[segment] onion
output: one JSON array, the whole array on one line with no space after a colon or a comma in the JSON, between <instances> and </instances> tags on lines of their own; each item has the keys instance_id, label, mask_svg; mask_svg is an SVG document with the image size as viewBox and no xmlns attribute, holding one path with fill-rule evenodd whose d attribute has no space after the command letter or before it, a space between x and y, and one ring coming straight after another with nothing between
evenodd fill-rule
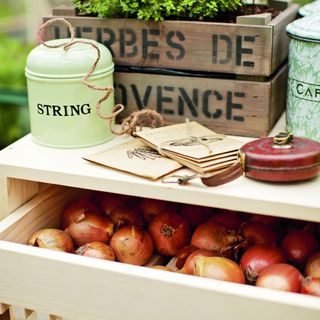
<instances>
[{"instance_id":1,"label":"onion","mask_svg":"<svg viewBox=\"0 0 320 320\"><path fill-rule=\"evenodd\" d=\"M189 255L198 250L200 249L192 245L188 245L179 250L178 253L176 255L177 259L175 264L178 269L182 269Z\"/></svg>"},{"instance_id":2,"label":"onion","mask_svg":"<svg viewBox=\"0 0 320 320\"><path fill-rule=\"evenodd\" d=\"M312 256L311 257L307 262L305 269L305 273L307 277L308 276L316 277L320 278L320 252L318 252Z\"/></svg>"},{"instance_id":3,"label":"onion","mask_svg":"<svg viewBox=\"0 0 320 320\"><path fill-rule=\"evenodd\" d=\"M146 221L149 222L158 214L166 209L176 212L176 210L177 204L169 202L162 200L152 199L146 198L141 201L139 205L139 209L142 213Z\"/></svg>"},{"instance_id":4,"label":"onion","mask_svg":"<svg viewBox=\"0 0 320 320\"><path fill-rule=\"evenodd\" d=\"M273 229L267 225L261 222L257 221L247 221L241 225L240 230L241 235L244 237L246 241L249 246L256 244L276 245L277 241L277 236Z\"/></svg>"},{"instance_id":5,"label":"onion","mask_svg":"<svg viewBox=\"0 0 320 320\"><path fill-rule=\"evenodd\" d=\"M101 211L105 216L108 216L113 210L119 206L123 205L124 201L128 199L128 197L122 195L104 192L100 192L96 194L94 198L94 202L97 204Z\"/></svg>"},{"instance_id":6,"label":"onion","mask_svg":"<svg viewBox=\"0 0 320 320\"><path fill-rule=\"evenodd\" d=\"M80 217L77 221L72 221L69 225L65 230L70 235L74 242L77 246L81 246L89 242L94 242L96 241L109 243L110 239L113 232L113 224L106 218L100 216L100 215L92 213L86 213Z\"/></svg>"},{"instance_id":7,"label":"onion","mask_svg":"<svg viewBox=\"0 0 320 320\"><path fill-rule=\"evenodd\" d=\"M180 214L187 219L192 227L194 227L201 223L202 223L212 216L212 209L208 207L206 207L195 205L185 204L187 205L183 205L180 211Z\"/></svg>"},{"instance_id":8,"label":"onion","mask_svg":"<svg viewBox=\"0 0 320 320\"><path fill-rule=\"evenodd\" d=\"M311 256L317 252L319 246L317 240L311 232L304 230L297 230L291 232L283 239L281 243L281 247L283 251L286 255L289 261L290 262L299 268L303 268L307 261Z\"/></svg>"},{"instance_id":9,"label":"onion","mask_svg":"<svg viewBox=\"0 0 320 320\"><path fill-rule=\"evenodd\" d=\"M220 255L231 249L243 240L241 236L234 230L229 229L225 226L217 222L211 221L207 221L197 227L192 236L191 243L193 246L210 251L214 251Z\"/></svg>"},{"instance_id":10,"label":"onion","mask_svg":"<svg viewBox=\"0 0 320 320\"><path fill-rule=\"evenodd\" d=\"M28 242L28 244L37 247L49 249L54 250L67 252L71 253L74 252L73 242L69 234L61 230L52 228L52 229L48 228L46 229L42 229L37 231L33 233Z\"/></svg>"},{"instance_id":11,"label":"onion","mask_svg":"<svg viewBox=\"0 0 320 320\"><path fill-rule=\"evenodd\" d=\"M115 256L113 251L111 247L106 244L102 242L90 242L78 248L75 252L76 254L89 257L113 261L115 260Z\"/></svg>"},{"instance_id":12,"label":"onion","mask_svg":"<svg viewBox=\"0 0 320 320\"><path fill-rule=\"evenodd\" d=\"M143 218L141 214L135 210L124 205L122 205L114 209L108 217L114 225L115 230L117 230L127 225L133 225L142 226L143 222Z\"/></svg>"},{"instance_id":13,"label":"onion","mask_svg":"<svg viewBox=\"0 0 320 320\"><path fill-rule=\"evenodd\" d=\"M320 297L320 278L314 277L307 277L303 279L301 285L301 293L315 296Z\"/></svg>"},{"instance_id":14,"label":"onion","mask_svg":"<svg viewBox=\"0 0 320 320\"><path fill-rule=\"evenodd\" d=\"M153 269L163 270L166 271L173 272L175 271L171 268L167 266L159 265L155 265L150 267Z\"/></svg>"},{"instance_id":15,"label":"onion","mask_svg":"<svg viewBox=\"0 0 320 320\"><path fill-rule=\"evenodd\" d=\"M245 272L246 278L249 283L254 283L261 272L265 269L271 265L278 263L286 263L287 260L284 254L280 248L268 245L254 245L245 252L241 258L240 263L241 266Z\"/></svg>"},{"instance_id":16,"label":"onion","mask_svg":"<svg viewBox=\"0 0 320 320\"><path fill-rule=\"evenodd\" d=\"M256 287L262 287L284 291L295 292L300 292L302 276L298 269L291 265L283 263L275 264L268 267L261 273L256 282Z\"/></svg>"},{"instance_id":17,"label":"onion","mask_svg":"<svg viewBox=\"0 0 320 320\"><path fill-rule=\"evenodd\" d=\"M140 227L134 226L125 226L114 233L111 239L110 245L114 252L116 257L116 260L121 262L126 263L137 265L144 265L151 257L153 253L153 244L150 235Z\"/></svg>"},{"instance_id":18,"label":"onion","mask_svg":"<svg viewBox=\"0 0 320 320\"><path fill-rule=\"evenodd\" d=\"M244 284L245 280L244 274L242 270L238 264L231 260L227 258L221 257L212 257L198 256L194 258L195 264L195 270L194 274L201 277L209 278L213 279L239 283Z\"/></svg>"},{"instance_id":19,"label":"onion","mask_svg":"<svg viewBox=\"0 0 320 320\"><path fill-rule=\"evenodd\" d=\"M93 212L98 214L99 210L95 204L87 199L83 198L78 200L77 200L70 203L66 206L62 212L61 217L61 224L63 229L67 228L71 221L75 220L76 219L81 215L87 212Z\"/></svg>"},{"instance_id":20,"label":"onion","mask_svg":"<svg viewBox=\"0 0 320 320\"><path fill-rule=\"evenodd\" d=\"M154 243L155 249L157 253L162 254L168 256L173 256L177 255L178 251L180 250L189 243L191 234L189 224L187 220L177 214L170 212L162 212L155 216L149 225L148 231Z\"/></svg>"},{"instance_id":21,"label":"onion","mask_svg":"<svg viewBox=\"0 0 320 320\"><path fill-rule=\"evenodd\" d=\"M249 221L258 221L263 223L267 225L272 228L274 228L278 227L281 220L281 218L273 216L264 215L256 214L251 214L249 217Z\"/></svg>"},{"instance_id":22,"label":"onion","mask_svg":"<svg viewBox=\"0 0 320 320\"><path fill-rule=\"evenodd\" d=\"M233 211L225 210L219 210L222 212L219 212L213 216L210 220L210 221L214 221L222 224L229 228L229 229L238 230L240 226L243 222L243 219L240 214Z\"/></svg>"},{"instance_id":23,"label":"onion","mask_svg":"<svg viewBox=\"0 0 320 320\"><path fill-rule=\"evenodd\" d=\"M213 257L218 255L215 252L209 251L202 249L198 249L190 254L187 258L183 267L179 271L180 273L192 275L195 273L195 257L202 256L209 257Z\"/></svg>"}]
</instances>

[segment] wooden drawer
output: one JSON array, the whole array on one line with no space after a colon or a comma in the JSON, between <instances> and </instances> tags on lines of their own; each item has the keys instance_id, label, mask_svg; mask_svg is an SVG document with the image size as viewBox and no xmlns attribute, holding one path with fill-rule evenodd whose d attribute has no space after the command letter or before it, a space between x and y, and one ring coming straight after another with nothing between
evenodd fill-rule
<instances>
[{"instance_id":1,"label":"wooden drawer","mask_svg":"<svg viewBox=\"0 0 320 320\"><path fill-rule=\"evenodd\" d=\"M66 202L76 197L91 195L92 189L137 196L251 212L320 222L320 202L319 197L320 177L296 184L275 184L258 182L242 177L228 184L215 188L204 187L197 179L184 186L154 182L105 168L85 161L80 156L105 148L101 145L86 149L64 150L46 148L33 143L29 135L0 152L0 212L3 219L0 223L0 314L10 309L9 319L92 320L139 320L144 319L163 320L180 319L193 320L197 318L211 319L272 320L296 320L301 319L318 320L320 315L320 299L310 296L281 292L244 285L205 279L141 267L89 258L31 247L24 244L33 231L45 227L57 226L61 209ZM117 143L122 137L110 143Z\"/></svg>"}]
</instances>

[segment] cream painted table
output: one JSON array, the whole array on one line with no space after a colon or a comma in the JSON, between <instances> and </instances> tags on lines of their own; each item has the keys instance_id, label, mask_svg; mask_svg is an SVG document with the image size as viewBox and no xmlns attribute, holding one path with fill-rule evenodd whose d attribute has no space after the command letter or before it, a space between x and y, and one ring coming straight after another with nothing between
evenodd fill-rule
<instances>
[{"instance_id":1,"label":"cream painted table","mask_svg":"<svg viewBox=\"0 0 320 320\"><path fill-rule=\"evenodd\" d=\"M320 222L320 177L304 182L288 184L276 184L259 182L243 177L222 186L209 188L196 179L183 186L150 181L113 170L83 160L81 156L103 149L104 145L85 149L67 150L45 148L33 143L28 135L0 152L1 202L1 214L4 219L0 223L0 296L2 310L11 305L20 310L26 319L48 319L133 320L176 320L213 319L296 320L301 319L320 320L320 299L309 296L287 293L165 272L148 268L86 258L54 251L40 250L23 244L36 228L56 225L62 206L72 197L90 194L91 190L99 190L129 195L230 209L241 211ZM277 132L283 127L283 117L272 133ZM113 139L112 143L117 143L122 138Z\"/></svg>"}]
</instances>

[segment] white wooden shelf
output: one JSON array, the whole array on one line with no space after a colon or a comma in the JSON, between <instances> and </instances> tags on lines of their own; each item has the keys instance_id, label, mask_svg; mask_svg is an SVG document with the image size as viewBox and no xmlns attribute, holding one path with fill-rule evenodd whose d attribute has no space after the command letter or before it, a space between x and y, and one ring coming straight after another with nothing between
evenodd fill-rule
<instances>
[{"instance_id":1,"label":"white wooden shelf","mask_svg":"<svg viewBox=\"0 0 320 320\"><path fill-rule=\"evenodd\" d=\"M117 137L107 144L83 149L57 149L40 146L32 141L31 136L26 136L0 152L0 176L76 187L158 199L223 208L247 212L273 215L320 222L320 176L312 180L296 183L269 183L257 181L244 177L218 187L208 187L203 185L199 179L192 180L186 185L167 184L160 181L155 182L111 169L83 160L82 156L104 149L108 145L118 143L127 137ZM278 131L283 126L284 116L272 132ZM248 142L251 139L237 137Z\"/></svg>"}]
</instances>

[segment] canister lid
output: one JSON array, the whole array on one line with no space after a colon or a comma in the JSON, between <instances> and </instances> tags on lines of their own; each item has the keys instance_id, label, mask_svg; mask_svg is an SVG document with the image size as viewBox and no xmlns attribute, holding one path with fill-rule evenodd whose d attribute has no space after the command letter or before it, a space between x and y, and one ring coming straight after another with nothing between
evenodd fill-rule
<instances>
[{"instance_id":1,"label":"canister lid","mask_svg":"<svg viewBox=\"0 0 320 320\"><path fill-rule=\"evenodd\" d=\"M308 3L300 8L298 12L299 12L299 15L304 16L302 17L307 16L313 13L318 12L319 15L320 13L320 0L318 0L310 3Z\"/></svg>"},{"instance_id":2,"label":"canister lid","mask_svg":"<svg viewBox=\"0 0 320 320\"><path fill-rule=\"evenodd\" d=\"M293 22L287 25L286 30L289 36L290 36L297 39L308 42L313 42L317 43L320 42L320 16L319 12L316 12L312 14L304 17Z\"/></svg>"},{"instance_id":3,"label":"canister lid","mask_svg":"<svg viewBox=\"0 0 320 320\"><path fill-rule=\"evenodd\" d=\"M49 48L42 44L34 48L29 54L27 58L25 71L27 75L44 78L76 78L85 76L94 64L97 58L97 50L89 44L77 43L66 49L62 47L56 48ZM110 51L103 45L91 39L74 39L74 41L80 40L80 41L84 40L94 44L100 49L100 59L92 76L104 73L112 73L113 71L114 65ZM53 45L66 44L70 42L70 39L57 39L55 40L47 41L46 44Z\"/></svg>"}]
</instances>

